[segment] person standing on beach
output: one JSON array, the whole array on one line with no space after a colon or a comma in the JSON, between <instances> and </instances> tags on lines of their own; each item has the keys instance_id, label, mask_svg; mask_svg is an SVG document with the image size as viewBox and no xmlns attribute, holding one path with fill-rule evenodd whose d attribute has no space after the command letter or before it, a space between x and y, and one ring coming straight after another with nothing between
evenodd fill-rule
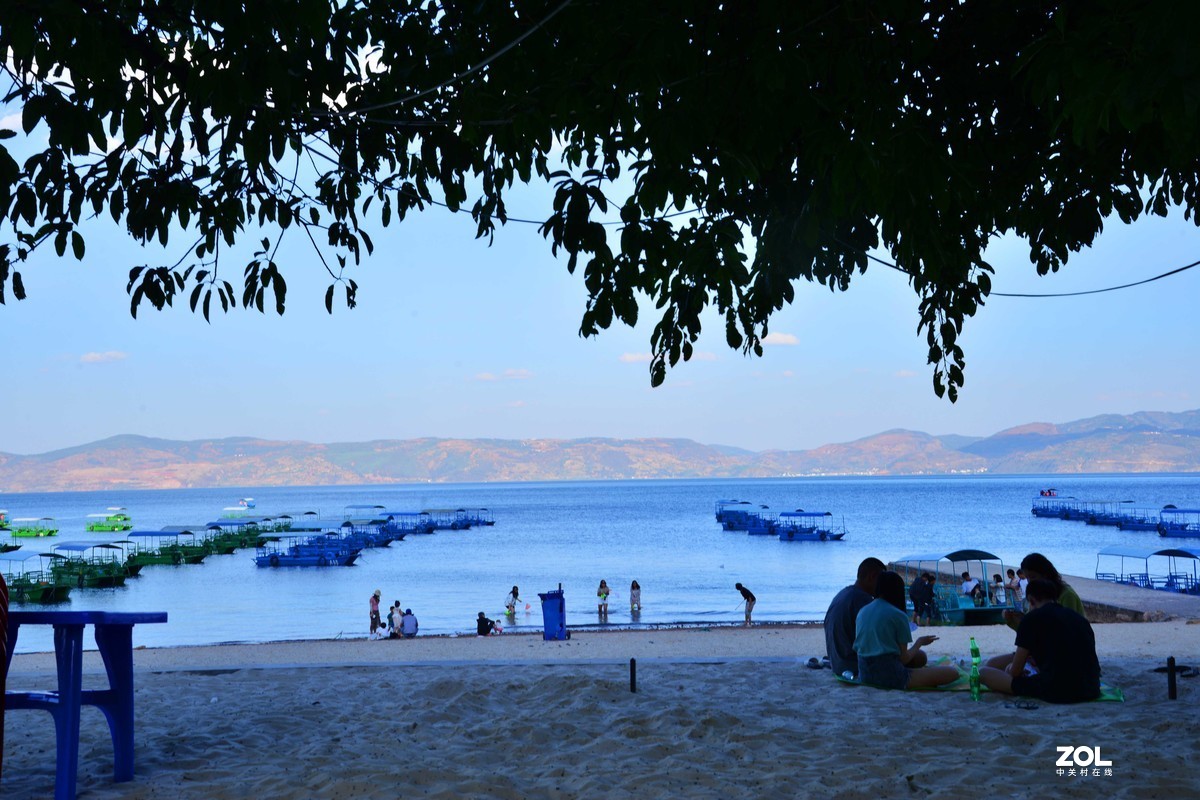
<instances>
[{"instance_id":1,"label":"person standing on beach","mask_svg":"<svg viewBox=\"0 0 1200 800\"><path fill-rule=\"evenodd\" d=\"M744 600L745 605L744 624L749 626L752 622L752 612L756 601L756 597L749 589L745 587L739 582L735 584L735 588L740 592Z\"/></svg>"},{"instance_id":2,"label":"person standing on beach","mask_svg":"<svg viewBox=\"0 0 1200 800\"><path fill-rule=\"evenodd\" d=\"M630 593L630 606L631 614L635 614L639 613L641 609L640 586L636 580L633 580L631 584Z\"/></svg>"},{"instance_id":3,"label":"person standing on beach","mask_svg":"<svg viewBox=\"0 0 1200 800\"><path fill-rule=\"evenodd\" d=\"M598 602L598 614L602 617L607 617L608 609L608 597L610 593L609 587L604 579L601 579L597 592Z\"/></svg>"},{"instance_id":4,"label":"person standing on beach","mask_svg":"<svg viewBox=\"0 0 1200 800\"><path fill-rule=\"evenodd\" d=\"M401 619L403 614L400 603L397 599L388 614L388 621L391 631L389 638L400 638L400 633Z\"/></svg>"},{"instance_id":5,"label":"person standing on beach","mask_svg":"<svg viewBox=\"0 0 1200 800\"><path fill-rule=\"evenodd\" d=\"M980 680L992 690L1015 695L1039 698L1054 703L1073 703L1093 700L1100 696L1100 668L1096 652L1094 632L1085 617L1057 603L1060 588L1052 581L1045 579L1030 580L1027 596L1031 611L1021 620L1017 633L1016 650L1009 665L1003 669L986 666L980 670ZM1036 660L1037 673L1025 675L1025 665Z\"/></svg>"},{"instance_id":6,"label":"person standing on beach","mask_svg":"<svg viewBox=\"0 0 1200 800\"><path fill-rule=\"evenodd\" d=\"M827 652L833 670L836 675L843 675L848 672L853 676L858 675L858 659L854 647L858 612L873 601L878 577L887 568L879 558L868 557L859 564L855 583L844 588L834 597L825 615L824 628Z\"/></svg>"},{"instance_id":7,"label":"person standing on beach","mask_svg":"<svg viewBox=\"0 0 1200 800\"><path fill-rule=\"evenodd\" d=\"M369 637L372 639L378 638L378 632L381 626L381 621L379 608L381 595L381 589L376 589L369 599L370 617L370 628Z\"/></svg>"},{"instance_id":8,"label":"person standing on beach","mask_svg":"<svg viewBox=\"0 0 1200 800\"><path fill-rule=\"evenodd\" d=\"M518 604L520 601L518 586L514 585L511 591L505 601L506 614L509 616L515 616L515 612Z\"/></svg>"},{"instance_id":9,"label":"person standing on beach","mask_svg":"<svg viewBox=\"0 0 1200 800\"><path fill-rule=\"evenodd\" d=\"M1012 568L1009 568L1006 573L1008 579L1005 583L1006 591L1006 596L1009 601L1016 609L1023 609L1023 589L1020 580Z\"/></svg>"}]
</instances>

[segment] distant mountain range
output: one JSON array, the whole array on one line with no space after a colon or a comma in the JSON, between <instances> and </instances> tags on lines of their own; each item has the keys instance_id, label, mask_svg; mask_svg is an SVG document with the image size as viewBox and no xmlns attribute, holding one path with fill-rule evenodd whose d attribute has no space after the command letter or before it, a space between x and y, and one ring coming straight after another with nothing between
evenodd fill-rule
<instances>
[{"instance_id":1,"label":"distant mountain range","mask_svg":"<svg viewBox=\"0 0 1200 800\"><path fill-rule=\"evenodd\" d=\"M756 452L684 439L416 439L327 444L247 438L182 441L123 435L68 449L27 456L0 453L0 490L9 492L208 487L560 480L843 475L882 475L1161 472L1200 472L1200 410L1176 413L1142 412L1128 416L1106 415L1064 424L1034 423L1004 430L987 437L935 436L915 431L891 430L849 443L824 445L813 450Z\"/></svg>"}]
</instances>

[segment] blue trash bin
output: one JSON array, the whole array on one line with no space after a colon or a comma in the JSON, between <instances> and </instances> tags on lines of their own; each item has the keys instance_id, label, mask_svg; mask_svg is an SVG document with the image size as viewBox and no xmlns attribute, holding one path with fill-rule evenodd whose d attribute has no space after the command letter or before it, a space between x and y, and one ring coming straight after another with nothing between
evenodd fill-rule
<instances>
[{"instance_id":1,"label":"blue trash bin","mask_svg":"<svg viewBox=\"0 0 1200 800\"><path fill-rule=\"evenodd\" d=\"M544 593L539 593L542 608L544 624L544 641L569 639L570 635L566 628L565 617L565 600L562 588Z\"/></svg>"}]
</instances>

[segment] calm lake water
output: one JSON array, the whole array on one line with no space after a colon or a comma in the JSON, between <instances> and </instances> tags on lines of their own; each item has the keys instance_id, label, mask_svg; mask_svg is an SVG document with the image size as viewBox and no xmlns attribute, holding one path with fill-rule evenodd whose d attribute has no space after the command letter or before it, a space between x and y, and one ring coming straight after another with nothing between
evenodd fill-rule
<instances>
[{"instance_id":1,"label":"calm lake water","mask_svg":"<svg viewBox=\"0 0 1200 800\"><path fill-rule=\"evenodd\" d=\"M472 632L478 611L499 617L507 591L516 583L532 610L516 615L516 628L541 629L539 594L563 585L569 626L599 624L594 596L601 577L611 586L609 625L629 625L628 587L635 578L642 588L641 624L741 621L739 580L757 594L756 621L819 620L833 594L852 580L858 561L872 555L887 561L913 554L975 547L991 551L1011 565L1033 550L1044 552L1065 574L1093 575L1099 548L1115 544L1158 545L1158 535L1032 517L1029 505L1040 488L1052 486L1073 497L1135 501L1138 506L1200 506L1200 475L1106 476L1031 476L703 480L184 490L0 495L0 505L13 517L54 516L60 524L59 541L106 541L119 536L84 533L85 516L112 506L126 506L138 530L207 522L245 495L256 498L258 514L318 510L323 517L341 517L344 505L378 503L393 509L487 507L495 513L495 527L412 536L387 548L366 550L353 568L259 569L249 550L228 556L210 556L201 566L149 567L121 589L76 591L59 609L154 610L169 611L170 623L135 629L135 644L158 646L367 636L368 596L378 587L386 607L396 600L416 613L423 633ZM735 497L769 505L772 510L830 510L849 532L844 542L784 543L773 537L723 532L712 516L716 500ZM53 649L48 630L24 629L18 651ZM43 551L53 540L21 540L26 550Z\"/></svg>"}]
</instances>

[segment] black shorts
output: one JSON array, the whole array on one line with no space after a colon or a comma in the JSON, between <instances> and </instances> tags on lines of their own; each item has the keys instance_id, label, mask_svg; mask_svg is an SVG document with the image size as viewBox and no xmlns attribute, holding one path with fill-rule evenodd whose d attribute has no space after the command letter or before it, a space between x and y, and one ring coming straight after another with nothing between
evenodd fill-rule
<instances>
[{"instance_id":1,"label":"black shorts","mask_svg":"<svg viewBox=\"0 0 1200 800\"><path fill-rule=\"evenodd\" d=\"M1057 689L1043 672L1033 675L1025 675L1017 676L1012 679L1012 690L1015 695L1037 698L1053 703L1076 703L1094 700L1100 696L1099 686L1092 688L1078 687L1068 693Z\"/></svg>"}]
</instances>

